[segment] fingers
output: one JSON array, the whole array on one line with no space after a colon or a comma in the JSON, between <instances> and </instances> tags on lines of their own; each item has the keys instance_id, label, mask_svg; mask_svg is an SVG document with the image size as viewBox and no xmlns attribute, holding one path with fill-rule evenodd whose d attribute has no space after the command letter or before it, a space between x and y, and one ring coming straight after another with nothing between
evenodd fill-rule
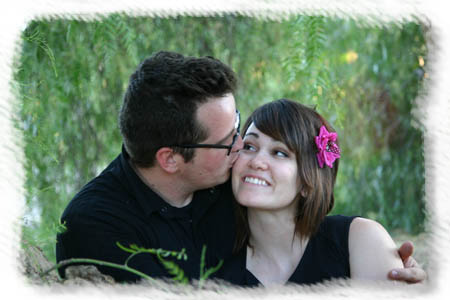
<instances>
[{"instance_id":1,"label":"fingers","mask_svg":"<svg viewBox=\"0 0 450 300\"><path fill-rule=\"evenodd\" d=\"M426 273L420 266L415 259L411 256L414 250L414 246L411 241L407 241L402 244L398 250L398 252L402 260L404 265L404 269L395 269L388 273L389 278L393 280L402 281L409 283L416 283L424 281L427 277Z\"/></svg>"},{"instance_id":2,"label":"fingers","mask_svg":"<svg viewBox=\"0 0 450 300\"><path fill-rule=\"evenodd\" d=\"M411 267L413 268L401 269L395 269L390 272L389 273L389 278L393 280L402 281L409 283L418 283L423 281L426 279L427 275L425 271L419 267Z\"/></svg>"},{"instance_id":3,"label":"fingers","mask_svg":"<svg viewBox=\"0 0 450 300\"><path fill-rule=\"evenodd\" d=\"M398 250L398 252L402 260L403 261L407 260L412 254L414 250L414 246L412 242L411 241L407 241L403 243Z\"/></svg>"},{"instance_id":4,"label":"fingers","mask_svg":"<svg viewBox=\"0 0 450 300\"><path fill-rule=\"evenodd\" d=\"M415 259L411 256L407 258L407 259L403 261L405 269L406 268L421 268L421 267Z\"/></svg>"}]
</instances>

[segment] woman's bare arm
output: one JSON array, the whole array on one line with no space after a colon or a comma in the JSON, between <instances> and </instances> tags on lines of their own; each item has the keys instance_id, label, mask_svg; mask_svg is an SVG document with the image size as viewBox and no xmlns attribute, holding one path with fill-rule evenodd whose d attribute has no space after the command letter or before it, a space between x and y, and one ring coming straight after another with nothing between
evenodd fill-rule
<instances>
[{"instance_id":1,"label":"woman's bare arm","mask_svg":"<svg viewBox=\"0 0 450 300\"><path fill-rule=\"evenodd\" d=\"M369 219L359 218L355 218L350 226L349 239L349 248L350 268L351 278L358 279L381 280L389 280L388 275L389 271L395 268L403 268L403 263L397 251L397 247L387 231L378 223Z\"/></svg>"}]
</instances>

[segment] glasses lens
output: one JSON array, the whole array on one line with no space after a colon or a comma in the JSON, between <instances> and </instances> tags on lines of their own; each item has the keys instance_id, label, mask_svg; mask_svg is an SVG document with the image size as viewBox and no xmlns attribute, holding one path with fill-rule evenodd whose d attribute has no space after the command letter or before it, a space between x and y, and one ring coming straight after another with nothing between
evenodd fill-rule
<instances>
[{"instance_id":1,"label":"glasses lens","mask_svg":"<svg viewBox=\"0 0 450 300\"><path fill-rule=\"evenodd\" d=\"M240 114L239 110L236 110L236 115L235 128L239 134L240 131Z\"/></svg>"},{"instance_id":2,"label":"glasses lens","mask_svg":"<svg viewBox=\"0 0 450 300\"><path fill-rule=\"evenodd\" d=\"M231 145L229 147L227 155L230 155L232 149L238 138L239 134L239 132L237 132L233 137Z\"/></svg>"},{"instance_id":3,"label":"glasses lens","mask_svg":"<svg viewBox=\"0 0 450 300\"><path fill-rule=\"evenodd\" d=\"M229 147L227 155L230 155L232 149L240 133L240 114L239 110L236 110L236 116L235 127L236 133L233 137L231 145Z\"/></svg>"}]
</instances>

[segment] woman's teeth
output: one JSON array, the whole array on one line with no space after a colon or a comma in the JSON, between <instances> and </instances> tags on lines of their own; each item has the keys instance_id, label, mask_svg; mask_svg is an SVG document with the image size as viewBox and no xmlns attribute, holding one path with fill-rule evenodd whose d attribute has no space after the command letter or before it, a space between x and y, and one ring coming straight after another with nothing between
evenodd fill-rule
<instances>
[{"instance_id":1,"label":"woman's teeth","mask_svg":"<svg viewBox=\"0 0 450 300\"><path fill-rule=\"evenodd\" d=\"M267 186L268 186L268 183L265 181L257 178L249 177L245 177L244 181L250 183L258 185Z\"/></svg>"}]
</instances>

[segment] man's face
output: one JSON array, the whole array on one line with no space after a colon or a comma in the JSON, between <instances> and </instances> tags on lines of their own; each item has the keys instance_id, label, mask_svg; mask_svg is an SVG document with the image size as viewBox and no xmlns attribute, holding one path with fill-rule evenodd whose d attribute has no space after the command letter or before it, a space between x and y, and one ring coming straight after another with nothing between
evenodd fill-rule
<instances>
[{"instance_id":1,"label":"man's face","mask_svg":"<svg viewBox=\"0 0 450 300\"><path fill-rule=\"evenodd\" d=\"M230 175L230 170L238 156L238 152L243 146L242 139L239 135L236 141L229 155L228 154L228 149L208 148L196 148L194 158L186 166L185 173L187 181L197 190L212 187L227 181ZM197 121L208 131L208 139L199 142L202 144L213 144L230 145L236 132L235 124L237 116L235 102L233 95L231 93L219 98L213 98L203 104L197 109L196 115Z\"/></svg>"}]
</instances>

